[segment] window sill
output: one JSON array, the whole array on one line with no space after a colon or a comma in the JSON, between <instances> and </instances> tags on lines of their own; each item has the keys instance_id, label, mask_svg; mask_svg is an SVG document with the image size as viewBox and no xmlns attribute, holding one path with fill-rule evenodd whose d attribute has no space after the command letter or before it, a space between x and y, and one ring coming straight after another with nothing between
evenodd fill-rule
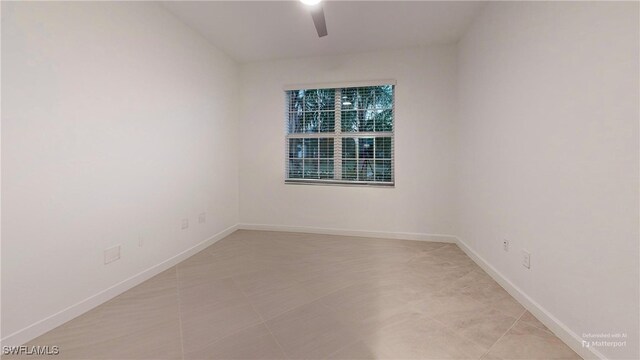
<instances>
[{"instance_id":1,"label":"window sill","mask_svg":"<svg viewBox=\"0 0 640 360\"><path fill-rule=\"evenodd\" d=\"M395 182L378 182L356 181L327 180L300 179L286 179L285 182L286 185L314 185L337 186L345 186L368 187L395 188Z\"/></svg>"}]
</instances>

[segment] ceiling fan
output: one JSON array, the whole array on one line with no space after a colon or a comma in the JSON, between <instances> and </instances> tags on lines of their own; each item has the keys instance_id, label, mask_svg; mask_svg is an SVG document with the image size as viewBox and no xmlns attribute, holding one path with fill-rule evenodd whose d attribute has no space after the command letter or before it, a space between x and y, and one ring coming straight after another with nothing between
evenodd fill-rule
<instances>
[{"instance_id":1,"label":"ceiling fan","mask_svg":"<svg viewBox=\"0 0 640 360\"><path fill-rule=\"evenodd\" d=\"M319 38L328 35L327 28L323 8L320 0L300 0L301 2L309 7L312 18Z\"/></svg>"}]
</instances>

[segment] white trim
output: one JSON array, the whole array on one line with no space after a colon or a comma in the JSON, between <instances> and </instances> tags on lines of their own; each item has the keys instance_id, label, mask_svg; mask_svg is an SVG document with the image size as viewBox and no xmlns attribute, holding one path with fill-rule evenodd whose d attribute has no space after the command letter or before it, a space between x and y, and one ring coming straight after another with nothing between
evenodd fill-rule
<instances>
[{"instance_id":1,"label":"white trim","mask_svg":"<svg viewBox=\"0 0 640 360\"><path fill-rule=\"evenodd\" d=\"M323 179L308 179L302 178L290 179L289 178L285 179L285 185L318 185L341 186L371 187L388 188L395 188L395 182L385 182L365 181L345 180Z\"/></svg>"},{"instance_id":2,"label":"white trim","mask_svg":"<svg viewBox=\"0 0 640 360\"><path fill-rule=\"evenodd\" d=\"M334 110L321 110L321 112L332 112L336 115L333 132L316 132L312 133L302 132L291 133L291 115L297 112L291 112L290 95L291 90L285 90L285 175L284 173L285 183L310 184L352 185L350 184L395 187L395 166L394 135L395 123L392 127L392 131L342 132L341 128L341 110L342 100L340 84L332 83L323 84L334 90ZM303 173L301 178L290 178L290 166L293 159L302 165L304 174L304 165L311 161L317 164L319 169L320 161L324 158L306 158L291 157L291 139L305 140L310 139L333 139L333 179L305 178ZM358 139L373 139L376 138L390 138L391 158L385 158L377 159L376 154L376 141L373 146L371 168L375 179L376 167L374 163L378 160L390 161L391 181L383 182L374 180L368 181L362 181L343 179L343 171L342 167L345 160L355 160L358 179L361 171L359 158ZM356 146L355 159L342 159L342 144L345 139L354 139ZM380 111L391 110L395 122L395 89L396 85L394 80L384 80L384 84L391 85L393 92L393 104L390 108L376 109ZM356 86L342 86L349 88L356 89L366 85L378 84L379 81L370 81L368 82L361 82ZM311 87L319 87L314 85L303 85ZM302 127L306 127L306 120ZM303 109L304 114L309 113ZM366 110L364 108L355 110Z\"/></svg>"},{"instance_id":3,"label":"white trim","mask_svg":"<svg viewBox=\"0 0 640 360\"><path fill-rule=\"evenodd\" d=\"M122 281L104 290L39 321L13 333L5 337L0 340L0 346L19 346L75 318L117 296L158 274L170 268L223 238L237 230L238 225L233 225L190 248L168 259Z\"/></svg>"},{"instance_id":4,"label":"white trim","mask_svg":"<svg viewBox=\"0 0 640 360\"><path fill-rule=\"evenodd\" d=\"M238 229L247 230L278 231L317 234L336 235L362 237L379 238L407 240L424 241L452 243L456 243L457 238L451 235L439 234L414 233L400 232L373 231L344 229L326 228L282 225L253 224L242 223L238 225Z\"/></svg>"},{"instance_id":5,"label":"white trim","mask_svg":"<svg viewBox=\"0 0 640 360\"><path fill-rule=\"evenodd\" d=\"M395 133L391 132L364 132L342 133L341 131L338 136L337 132L318 132L316 133L293 133L287 134L287 137L291 139L319 138L336 138L340 137L345 138L365 138L388 137L393 137ZM392 110L391 108L386 110ZM387 158L382 160L388 160Z\"/></svg>"},{"instance_id":6,"label":"white trim","mask_svg":"<svg viewBox=\"0 0 640 360\"><path fill-rule=\"evenodd\" d=\"M585 359L602 359L606 360L606 357L596 349L592 347L587 348L582 346L582 339L566 325L549 312L517 286L510 281L463 241L459 238L456 238L458 246L479 266L531 313L559 338L581 357Z\"/></svg>"},{"instance_id":7,"label":"white trim","mask_svg":"<svg viewBox=\"0 0 640 360\"><path fill-rule=\"evenodd\" d=\"M285 91L307 89L327 89L334 88L357 87L377 86L392 85L396 86L396 80L391 80L387 79L387 80L356 81L337 82L325 83L296 84L283 85L283 90Z\"/></svg>"}]
</instances>

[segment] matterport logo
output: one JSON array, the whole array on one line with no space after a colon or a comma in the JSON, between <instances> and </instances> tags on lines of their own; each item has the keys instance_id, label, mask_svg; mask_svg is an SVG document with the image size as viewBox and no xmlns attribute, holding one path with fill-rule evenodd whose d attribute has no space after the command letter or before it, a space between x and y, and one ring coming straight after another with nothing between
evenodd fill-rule
<instances>
[{"instance_id":1,"label":"matterport logo","mask_svg":"<svg viewBox=\"0 0 640 360\"><path fill-rule=\"evenodd\" d=\"M44 356L50 355L54 356L60 354L59 346L3 346L3 355L12 355L33 356L31 355Z\"/></svg>"},{"instance_id":2,"label":"matterport logo","mask_svg":"<svg viewBox=\"0 0 640 360\"><path fill-rule=\"evenodd\" d=\"M610 348L626 347L627 343L626 344L627 333L583 333L583 337L582 346L586 348L596 348L600 347L601 348L605 347Z\"/></svg>"}]
</instances>

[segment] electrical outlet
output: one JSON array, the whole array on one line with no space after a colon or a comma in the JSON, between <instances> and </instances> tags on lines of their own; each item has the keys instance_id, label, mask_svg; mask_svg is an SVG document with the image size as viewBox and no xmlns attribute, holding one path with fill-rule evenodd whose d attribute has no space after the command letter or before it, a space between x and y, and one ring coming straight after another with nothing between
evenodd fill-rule
<instances>
[{"instance_id":1,"label":"electrical outlet","mask_svg":"<svg viewBox=\"0 0 640 360\"><path fill-rule=\"evenodd\" d=\"M522 258L522 264L525 268L530 269L530 258L531 254L525 250L523 250L522 253L523 257Z\"/></svg>"},{"instance_id":2,"label":"electrical outlet","mask_svg":"<svg viewBox=\"0 0 640 360\"><path fill-rule=\"evenodd\" d=\"M183 230L188 228L189 226L189 219L187 218L188 219L184 219L182 220L181 229Z\"/></svg>"},{"instance_id":3,"label":"electrical outlet","mask_svg":"<svg viewBox=\"0 0 640 360\"><path fill-rule=\"evenodd\" d=\"M104 250L104 263L105 265L120 259L120 244L115 246Z\"/></svg>"},{"instance_id":4,"label":"electrical outlet","mask_svg":"<svg viewBox=\"0 0 640 360\"><path fill-rule=\"evenodd\" d=\"M506 252L510 251L509 250L509 241L506 239L504 239L503 242L503 250Z\"/></svg>"},{"instance_id":5,"label":"electrical outlet","mask_svg":"<svg viewBox=\"0 0 640 360\"><path fill-rule=\"evenodd\" d=\"M202 213L200 213L198 217L198 222L201 223L205 223L206 221L206 213L204 212Z\"/></svg>"}]
</instances>

